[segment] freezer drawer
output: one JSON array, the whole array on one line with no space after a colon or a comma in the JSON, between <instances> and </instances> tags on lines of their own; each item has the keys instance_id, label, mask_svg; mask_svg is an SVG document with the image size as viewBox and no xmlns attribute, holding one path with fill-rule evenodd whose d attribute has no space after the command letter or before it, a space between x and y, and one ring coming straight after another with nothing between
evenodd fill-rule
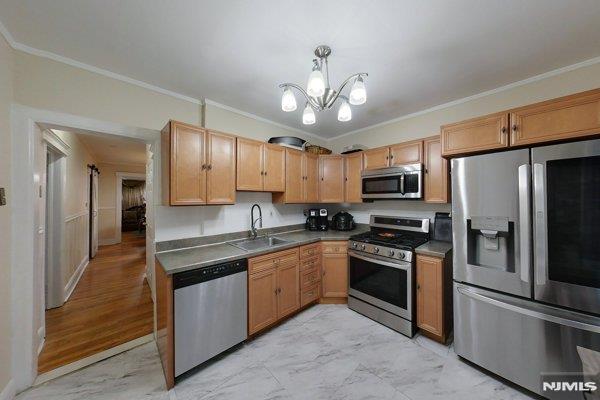
<instances>
[{"instance_id":1,"label":"freezer drawer","mask_svg":"<svg viewBox=\"0 0 600 400\"><path fill-rule=\"evenodd\" d=\"M511 296L508 296L454 282L454 303L455 351L460 356L529 390L549 398L564 399L565 393L547 392L542 393L542 373L594 373L593 369L600 365L600 318L560 309ZM582 393L572 392L573 398L582 399Z\"/></svg>"}]
</instances>

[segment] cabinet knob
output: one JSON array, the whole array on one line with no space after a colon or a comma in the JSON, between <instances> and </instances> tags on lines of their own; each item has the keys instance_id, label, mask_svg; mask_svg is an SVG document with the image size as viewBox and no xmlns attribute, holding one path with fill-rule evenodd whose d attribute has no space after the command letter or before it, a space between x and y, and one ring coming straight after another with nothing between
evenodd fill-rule
<instances>
[{"instance_id":1,"label":"cabinet knob","mask_svg":"<svg viewBox=\"0 0 600 400\"><path fill-rule=\"evenodd\" d=\"M261 170L260 175L263 176L264 174L263 170L262 172Z\"/></svg>"},{"instance_id":2,"label":"cabinet knob","mask_svg":"<svg viewBox=\"0 0 600 400\"><path fill-rule=\"evenodd\" d=\"M518 128L516 124L515 123L512 127L512 129L515 133L516 132Z\"/></svg>"},{"instance_id":3,"label":"cabinet knob","mask_svg":"<svg viewBox=\"0 0 600 400\"><path fill-rule=\"evenodd\" d=\"M276 294L278 293L278 289L276 288L274 291L275 295Z\"/></svg>"},{"instance_id":4,"label":"cabinet knob","mask_svg":"<svg viewBox=\"0 0 600 400\"><path fill-rule=\"evenodd\" d=\"M417 290L420 290L420 286L421 285L417 284Z\"/></svg>"},{"instance_id":5,"label":"cabinet knob","mask_svg":"<svg viewBox=\"0 0 600 400\"><path fill-rule=\"evenodd\" d=\"M264 175L267 176L267 171L266 172L265 170Z\"/></svg>"},{"instance_id":6,"label":"cabinet knob","mask_svg":"<svg viewBox=\"0 0 600 400\"><path fill-rule=\"evenodd\" d=\"M391 156L390 154L390 159L393 159L394 158L393 153Z\"/></svg>"},{"instance_id":7,"label":"cabinet knob","mask_svg":"<svg viewBox=\"0 0 600 400\"><path fill-rule=\"evenodd\" d=\"M502 133L506 133L507 130L506 127L502 127L501 130Z\"/></svg>"},{"instance_id":8,"label":"cabinet knob","mask_svg":"<svg viewBox=\"0 0 600 400\"><path fill-rule=\"evenodd\" d=\"M206 168L206 164L202 164L201 169L201 170L205 170Z\"/></svg>"},{"instance_id":9,"label":"cabinet knob","mask_svg":"<svg viewBox=\"0 0 600 400\"><path fill-rule=\"evenodd\" d=\"M212 169L212 165L209 164L206 168L207 170L211 170Z\"/></svg>"}]
</instances>

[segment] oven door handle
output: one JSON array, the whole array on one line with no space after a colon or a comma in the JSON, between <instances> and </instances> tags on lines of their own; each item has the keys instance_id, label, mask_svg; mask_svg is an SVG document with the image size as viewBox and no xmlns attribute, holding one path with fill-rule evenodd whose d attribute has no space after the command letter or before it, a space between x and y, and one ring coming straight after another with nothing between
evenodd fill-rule
<instances>
[{"instance_id":1,"label":"oven door handle","mask_svg":"<svg viewBox=\"0 0 600 400\"><path fill-rule=\"evenodd\" d=\"M366 261L383 265L389 267L409 271L412 265L409 263L398 263L386 261L376 258L365 256L350 250L347 254L351 257L354 257Z\"/></svg>"}]
</instances>

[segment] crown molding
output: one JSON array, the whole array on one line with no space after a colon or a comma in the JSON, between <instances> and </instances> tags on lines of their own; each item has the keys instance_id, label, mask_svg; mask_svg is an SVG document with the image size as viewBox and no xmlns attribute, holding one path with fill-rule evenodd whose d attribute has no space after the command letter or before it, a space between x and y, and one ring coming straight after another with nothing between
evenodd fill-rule
<instances>
[{"instance_id":1,"label":"crown molding","mask_svg":"<svg viewBox=\"0 0 600 400\"><path fill-rule=\"evenodd\" d=\"M295 132L327 142L328 139L309 132L270 120L251 113L228 106L206 98L204 100L205 104L220 108L246 117L270 124L288 130Z\"/></svg>"},{"instance_id":2,"label":"crown molding","mask_svg":"<svg viewBox=\"0 0 600 400\"><path fill-rule=\"evenodd\" d=\"M518 87L548 78L585 67L600 63L600 57L596 57L581 62L556 69L515 82L493 89L442 104L426 109L401 116L396 118L355 130L338 135L327 139L327 142L373 129L379 127L384 126L436 111L441 110L465 103L473 100L499 93Z\"/></svg>"}]
</instances>

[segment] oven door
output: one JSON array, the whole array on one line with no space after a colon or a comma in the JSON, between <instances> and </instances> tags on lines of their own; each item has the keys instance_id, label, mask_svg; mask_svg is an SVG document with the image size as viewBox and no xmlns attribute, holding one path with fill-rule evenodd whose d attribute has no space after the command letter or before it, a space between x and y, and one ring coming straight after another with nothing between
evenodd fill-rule
<instances>
[{"instance_id":1,"label":"oven door","mask_svg":"<svg viewBox=\"0 0 600 400\"><path fill-rule=\"evenodd\" d=\"M411 263L395 261L372 255L365 255L349 250L349 295L404 318L412 321L412 287L413 283Z\"/></svg>"},{"instance_id":2,"label":"oven door","mask_svg":"<svg viewBox=\"0 0 600 400\"><path fill-rule=\"evenodd\" d=\"M535 276L534 295L536 300L593 313L600 314L600 223L600 140L594 140L543 147L532 149L533 176L534 256Z\"/></svg>"}]
</instances>

